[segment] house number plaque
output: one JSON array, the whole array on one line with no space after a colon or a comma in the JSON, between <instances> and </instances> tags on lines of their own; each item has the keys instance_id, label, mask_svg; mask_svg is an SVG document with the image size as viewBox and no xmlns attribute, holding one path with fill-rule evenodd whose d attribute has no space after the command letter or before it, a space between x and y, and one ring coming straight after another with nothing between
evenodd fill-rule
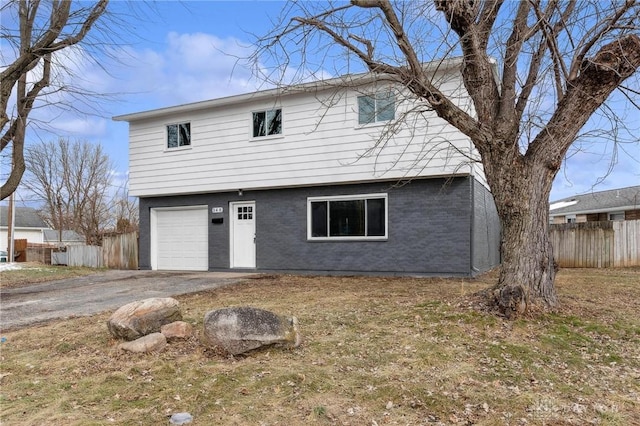
<instances>
[{"instance_id":1,"label":"house number plaque","mask_svg":"<svg viewBox=\"0 0 640 426\"><path fill-rule=\"evenodd\" d=\"M211 210L212 213L223 213L223 207L213 207Z\"/></svg>"}]
</instances>

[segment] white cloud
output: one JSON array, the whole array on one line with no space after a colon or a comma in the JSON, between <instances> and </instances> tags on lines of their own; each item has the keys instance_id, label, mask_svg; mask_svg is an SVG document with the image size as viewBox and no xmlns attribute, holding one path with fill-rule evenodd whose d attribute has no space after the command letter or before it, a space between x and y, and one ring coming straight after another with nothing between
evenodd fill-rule
<instances>
[{"instance_id":1,"label":"white cloud","mask_svg":"<svg viewBox=\"0 0 640 426\"><path fill-rule=\"evenodd\" d=\"M171 32L167 36L163 51L155 51L148 48L140 50L124 49L119 56L128 69L118 80L113 79L111 84L118 84L129 93L126 97L145 103L151 108L191 102L232 95L256 90L259 85L244 61L251 53L251 47L232 37L222 39L214 35L202 33L182 34Z\"/></svg>"},{"instance_id":2,"label":"white cloud","mask_svg":"<svg viewBox=\"0 0 640 426\"><path fill-rule=\"evenodd\" d=\"M640 185L640 144L626 144L625 150L619 150L616 162L612 165L611 148L600 147L600 151L596 150L585 152L580 152L567 159L555 179L550 199L557 200L581 194L631 186Z\"/></svg>"},{"instance_id":3,"label":"white cloud","mask_svg":"<svg viewBox=\"0 0 640 426\"><path fill-rule=\"evenodd\" d=\"M55 124L55 129L60 132L73 136L78 135L84 137L98 137L102 136L106 133L107 123L105 119L88 117L88 118L71 117L66 120L58 120Z\"/></svg>"}]
</instances>

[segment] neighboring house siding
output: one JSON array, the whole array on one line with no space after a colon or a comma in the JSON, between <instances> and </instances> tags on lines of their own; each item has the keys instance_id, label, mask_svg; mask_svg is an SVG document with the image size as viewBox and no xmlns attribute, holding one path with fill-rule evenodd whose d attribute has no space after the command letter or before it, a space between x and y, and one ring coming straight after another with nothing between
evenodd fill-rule
<instances>
[{"instance_id":1,"label":"neighboring house siding","mask_svg":"<svg viewBox=\"0 0 640 426\"><path fill-rule=\"evenodd\" d=\"M625 211L625 220L640 220L640 209L636 209L638 210L631 210Z\"/></svg>"},{"instance_id":2,"label":"neighboring house siding","mask_svg":"<svg viewBox=\"0 0 640 426\"><path fill-rule=\"evenodd\" d=\"M43 233L42 229L28 229L14 228L14 240L25 239L30 243L43 243ZM8 232L6 227L0 230L0 250L7 251L8 236Z\"/></svg>"},{"instance_id":3,"label":"neighboring house siding","mask_svg":"<svg viewBox=\"0 0 640 426\"><path fill-rule=\"evenodd\" d=\"M469 166L467 157L472 149L468 138L431 112L408 118L408 123L382 148L373 147L386 127L382 125L358 126L357 95L376 92L374 85L353 90L331 88L315 93L288 94L186 112L178 112L151 119L138 119L130 121L130 194L141 197L280 187L327 184L401 178L407 176L446 176L454 174L473 174L477 169ZM282 108L283 120L282 135L251 138L251 111ZM188 122L191 126L191 146L172 150L166 150L166 124ZM459 79L449 76L450 80L442 85L442 90L458 97L460 106L468 111L470 107L462 92ZM398 93L396 119L415 104ZM383 88L388 88L389 84L379 84Z\"/></svg>"},{"instance_id":4,"label":"neighboring house siding","mask_svg":"<svg viewBox=\"0 0 640 426\"><path fill-rule=\"evenodd\" d=\"M166 197L140 198L140 268L150 269L150 240L149 233L151 208L203 205L207 205L209 212L209 270L228 269L230 265L229 244L230 233L229 202L240 201L256 201L256 266L258 270L335 272L348 273L390 273L456 275L470 275L471 258L472 220L476 219L475 229L482 240L476 244L478 250L487 245L494 235L488 237L485 224L492 221L480 217L490 213L490 204L486 199L483 205L472 212L472 191L482 194L475 186L481 187L470 177L450 179L416 179L401 187L392 188L397 181L270 190L246 191L240 196L235 192ZM388 241L307 241L307 197L379 193L388 193ZM495 265L496 254L492 252L478 255L473 261L479 269L487 269ZM211 207L224 207L224 224L211 224ZM485 232L479 231L485 225Z\"/></svg>"},{"instance_id":5,"label":"neighboring house siding","mask_svg":"<svg viewBox=\"0 0 640 426\"><path fill-rule=\"evenodd\" d=\"M609 220L609 218L608 213L596 213L592 214L587 214L586 216L586 220L582 221L578 220L575 221L577 222L586 222L601 221L605 221Z\"/></svg>"},{"instance_id":6,"label":"neighboring house siding","mask_svg":"<svg viewBox=\"0 0 640 426\"><path fill-rule=\"evenodd\" d=\"M483 272L498 265L501 261L499 248L501 235L501 227L493 197L489 190L477 181L473 180L473 240L472 253L473 261L472 270L475 272Z\"/></svg>"},{"instance_id":7,"label":"neighboring house siding","mask_svg":"<svg viewBox=\"0 0 640 426\"><path fill-rule=\"evenodd\" d=\"M13 236L14 240L25 239L32 243L43 243L43 231L48 227L38 215L35 209L27 207L15 207L13 229L14 234ZM0 206L0 250L7 250L8 236L8 215L9 211L7 206Z\"/></svg>"}]
</instances>

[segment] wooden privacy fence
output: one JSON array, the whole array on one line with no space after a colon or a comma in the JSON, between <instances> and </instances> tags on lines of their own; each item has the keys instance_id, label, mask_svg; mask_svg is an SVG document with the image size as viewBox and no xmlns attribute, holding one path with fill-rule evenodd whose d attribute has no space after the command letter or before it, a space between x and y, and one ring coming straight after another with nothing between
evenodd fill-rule
<instances>
[{"instance_id":1,"label":"wooden privacy fence","mask_svg":"<svg viewBox=\"0 0 640 426\"><path fill-rule=\"evenodd\" d=\"M53 248L50 244L36 243L28 243L26 251L26 261L33 262L37 262L45 264L52 264L51 255Z\"/></svg>"},{"instance_id":2,"label":"wooden privacy fence","mask_svg":"<svg viewBox=\"0 0 640 426\"><path fill-rule=\"evenodd\" d=\"M104 237L102 245L104 266L111 269L121 269L138 270L138 236L136 232L131 233L120 234Z\"/></svg>"},{"instance_id":3,"label":"wooden privacy fence","mask_svg":"<svg viewBox=\"0 0 640 426\"><path fill-rule=\"evenodd\" d=\"M574 268L599 268L640 266L640 220L626 221L587 222L583 223L555 224L550 226L550 236L554 251L554 257L560 267Z\"/></svg>"},{"instance_id":4,"label":"wooden privacy fence","mask_svg":"<svg viewBox=\"0 0 640 426\"><path fill-rule=\"evenodd\" d=\"M102 247L98 246L76 245L67 246L65 252L56 252L52 253L52 264L64 264L70 266L82 266L96 268L106 267L112 269L138 269L138 240L137 233L133 233L112 235L104 237Z\"/></svg>"},{"instance_id":5,"label":"wooden privacy fence","mask_svg":"<svg viewBox=\"0 0 640 426\"><path fill-rule=\"evenodd\" d=\"M102 248L98 246L76 245L67 246L66 252L67 256L67 265L77 267L82 266L94 268L98 268L103 267Z\"/></svg>"}]
</instances>

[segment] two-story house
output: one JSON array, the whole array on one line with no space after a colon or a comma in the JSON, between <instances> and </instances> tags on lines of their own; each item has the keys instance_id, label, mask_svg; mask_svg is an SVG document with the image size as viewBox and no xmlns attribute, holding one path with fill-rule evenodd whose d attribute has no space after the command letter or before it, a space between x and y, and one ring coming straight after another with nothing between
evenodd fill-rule
<instances>
[{"instance_id":1,"label":"two-story house","mask_svg":"<svg viewBox=\"0 0 640 426\"><path fill-rule=\"evenodd\" d=\"M130 193L140 199L140 268L156 270L229 270L249 268L259 271L459 275L468 276L499 264L499 223L493 201L470 140L389 79L361 74L118 116L114 120L129 122ZM461 108L472 111L461 81L459 59L427 66L444 92L455 98Z\"/></svg>"}]
</instances>

